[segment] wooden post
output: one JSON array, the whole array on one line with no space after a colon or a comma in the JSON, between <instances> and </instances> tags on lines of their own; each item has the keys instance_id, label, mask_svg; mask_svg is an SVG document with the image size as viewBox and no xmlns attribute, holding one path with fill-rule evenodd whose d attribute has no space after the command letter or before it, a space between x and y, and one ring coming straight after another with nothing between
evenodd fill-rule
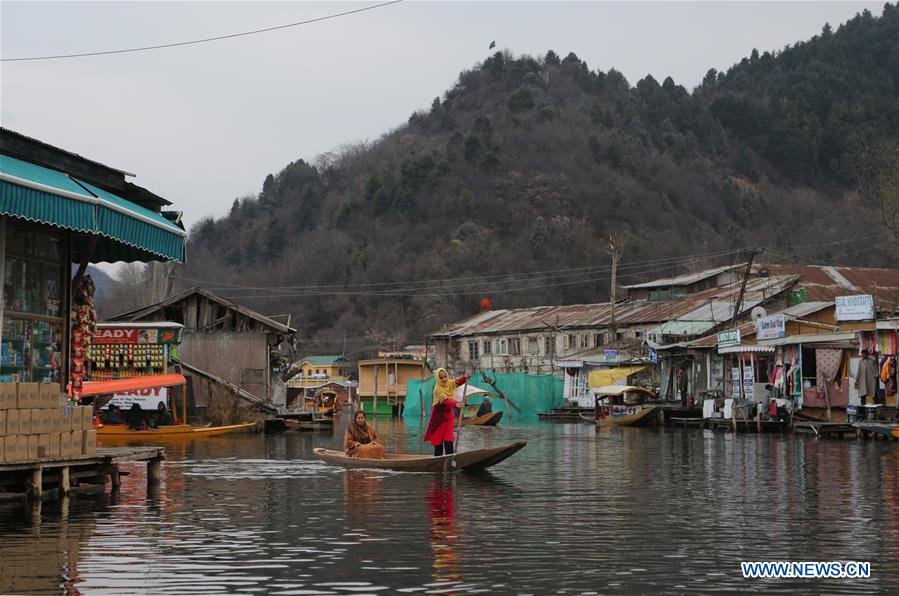
<instances>
[{"instance_id":1,"label":"wooden post","mask_svg":"<svg viewBox=\"0 0 899 596\"><path fill-rule=\"evenodd\" d=\"M374 376L373 405L373 410L372 414L375 425L377 421L377 413L378 391L378 377L379 375L378 364L373 364Z\"/></svg>"},{"instance_id":2,"label":"wooden post","mask_svg":"<svg viewBox=\"0 0 899 596\"><path fill-rule=\"evenodd\" d=\"M117 466L114 463L110 468L108 473L109 475L111 486L111 492L114 494L119 492L121 485L121 479L119 471Z\"/></svg>"},{"instance_id":3,"label":"wooden post","mask_svg":"<svg viewBox=\"0 0 899 596\"><path fill-rule=\"evenodd\" d=\"M147 461L147 481L148 485L153 485L161 483L161 458L156 457Z\"/></svg>"},{"instance_id":4,"label":"wooden post","mask_svg":"<svg viewBox=\"0 0 899 596\"><path fill-rule=\"evenodd\" d=\"M27 484L27 495L29 499L33 499L40 500L42 497L42 468L38 466L31 470L30 477Z\"/></svg>"},{"instance_id":5,"label":"wooden post","mask_svg":"<svg viewBox=\"0 0 899 596\"><path fill-rule=\"evenodd\" d=\"M58 497L61 499L67 497L70 491L70 468L67 466L60 468L59 475Z\"/></svg>"}]
</instances>

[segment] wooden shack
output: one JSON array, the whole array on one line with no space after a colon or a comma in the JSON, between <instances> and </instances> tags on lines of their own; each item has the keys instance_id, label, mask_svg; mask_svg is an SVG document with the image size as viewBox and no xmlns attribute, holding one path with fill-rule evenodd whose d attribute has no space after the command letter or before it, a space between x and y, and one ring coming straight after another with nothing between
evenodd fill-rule
<instances>
[{"instance_id":1,"label":"wooden shack","mask_svg":"<svg viewBox=\"0 0 899 596\"><path fill-rule=\"evenodd\" d=\"M285 324L215 294L205 289L195 287L172 296L163 301L127 312L114 317L114 321L169 321L183 324L182 341L175 356L188 367L184 372L188 379L188 392L193 396L194 406L201 411L205 408L207 391L194 390L194 385L206 382L205 378L215 378L217 386L232 386L241 390L234 393L237 398L244 400L246 392L262 403L278 406L286 403L286 388L279 375L291 361L296 330ZM204 375L192 375L191 369L203 371Z\"/></svg>"},{"instance_id":2,"label":"wooden shack","mask_svg":"<svg viewBox=\"0 0 899 596\"><path fill-rule=\"evenodd\" d=\"M401 415L405 402L407 382L411 379L418 379L431 375L425 361L408 357L398 358L386 357L360 361L358 365L359 384L357 394L364 412L380 416L391 415Z\"/></svg>"}]
</instances>

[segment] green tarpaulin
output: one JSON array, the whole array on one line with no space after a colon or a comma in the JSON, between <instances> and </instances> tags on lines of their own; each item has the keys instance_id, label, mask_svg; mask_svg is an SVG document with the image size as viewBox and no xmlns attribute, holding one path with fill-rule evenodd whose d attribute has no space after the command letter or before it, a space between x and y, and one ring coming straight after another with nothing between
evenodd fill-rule
<instances>
[{"instance_id":1,"label":"green tarpaulin","mask_svg":"<svg viewBox=\"0 0 899 596\"><path fill-rule=\"evenodd\" d=\"M505 373L495 374L488 372L488 377L496 379L496 385L522 412L517 411L513 408L508 408L501 398L492 399L494 411L505 411L503 421L533 421L538 419L537 414L561 405L563 401L563 379L552 375L531 375L523 373ZM421 402L423 396L425 417L429 415L434 379L432 377L424 381L410 380L407 385L404 415L405 419L418 419L422 413ZM492 391L489 385L481 379L480 373L476 373L471 380L472 384L485 390ZM468 405L480 404L482 397L477 396L469 398Z\"/></svg>"}]
</instances>

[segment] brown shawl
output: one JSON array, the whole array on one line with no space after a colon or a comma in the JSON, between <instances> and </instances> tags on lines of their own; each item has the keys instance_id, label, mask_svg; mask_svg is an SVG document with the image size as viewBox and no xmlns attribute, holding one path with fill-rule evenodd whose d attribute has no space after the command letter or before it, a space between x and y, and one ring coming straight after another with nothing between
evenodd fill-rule
<instances>
[{"instance_id":1,"label":"brown shawl","mask_svg":"<svg viewBox=\"0 0 899 596\"><path fill-rule=\"evenodd\" d=\"M359 444L367 444L378 441L379 437L372 425L365 421L360 426L356 421L356 417L362 411L354 413L352 422L348 426L345 435L345 449L349 450L355 447Z\"/></svg>"}]
</instances>

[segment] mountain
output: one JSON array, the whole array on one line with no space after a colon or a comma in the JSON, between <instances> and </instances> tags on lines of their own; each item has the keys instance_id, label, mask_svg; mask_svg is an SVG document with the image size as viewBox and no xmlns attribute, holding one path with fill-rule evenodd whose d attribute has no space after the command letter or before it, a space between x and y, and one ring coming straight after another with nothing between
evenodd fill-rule
<instances>
[{"instance_id":1,"label":"mountain","mask_svg":"<svg viewBox=\"0 0 899 596\"><path fill-rule=\"evenodd\" d=\"M311 349L338 349L349 335L349 352L368 346L420 342L425 332L475 312L484 296L496 307L591 302L609 299L608 233L626 239L618 280L628 283L739 258L738 247L765 246L767 260L881 266L896 263L888 219L898 177L891 177L899 123L899 7L887 3L880 18L865 11L835 30L826 24L820 35L770 54L756 52L724 72L709 71L701 85L691 92L671 79L644 78L631 85L619 71L594 71L572 52L563 58L551 50L542 58L497 53L462 74L450 90L375 142L350 147L310 163L300 160L265 178L260 195L234 200L228 217L204 219L191 229L188 264L178 272L179 285L202 284L266 313L291 313Z\"/></svg>"}]
</instances>

